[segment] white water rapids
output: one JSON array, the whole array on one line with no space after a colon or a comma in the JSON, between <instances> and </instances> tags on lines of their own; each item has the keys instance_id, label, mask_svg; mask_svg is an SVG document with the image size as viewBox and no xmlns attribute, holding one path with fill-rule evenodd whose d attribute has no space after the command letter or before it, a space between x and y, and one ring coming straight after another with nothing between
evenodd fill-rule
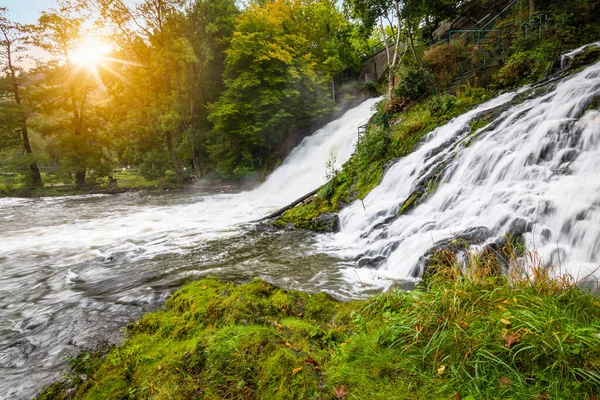
<instances>
[{"instance_id":1,"label":"white water rapids","mask_svg":"<svg viewBox=\"0 0 600 400\"><path fill-rule=\"evenodd\" d=\"M327 162L334 159L336 169L350 157L355 145L359 126L367 122L378 99L370 99L306 138L262 185L248 193L218 194L202 192L136 193L117 195L95 195L33 199L0 199L0 399L30 398L44 385L57 378L64 358L106 339L114 340L119 328L145 311L155 309L169 293L193 277L214 274L221 278L240 281L261 277L284 286L316 291L335 291L344 285L331 258L314 254L309 235L294 233L287 235L251 231L249 222L266 215L325 183Z\"/></svg>"},{"instance_id":2,"label":"white water rapids","mask_svg":"<svg viewBox=\"0 0 600 400\"><path fill-rule=\"evenodd\" d=\"M527 249L537 251L545 264L552 264L580 280L600 267L600 112L586 109L592 101L600 97L600 63L548 88L546 93L511 107L489 126L482 128L473 144L468 139L472 133L469 122L485 111L511 101L520 93L505 94L452 121L429 134L418 150L394 164L385 174L381 183L362 202L357 201L340 213L342 231L335 235L323 236L320 245L322 250L347 258L363 258L377 261L377 268L356 268L356 263L349 263L346 271L347 279L386 288L395 279L411 279L418 270L419 260L436 243L471 228L486 227L490 240L504 235L513 221L520 217L533 228L526 236ZM448 163L438 188L420 205L396 218L401 205L410 196L419 177L424 176L442 161Z\"/></svg>"}]
</instances>

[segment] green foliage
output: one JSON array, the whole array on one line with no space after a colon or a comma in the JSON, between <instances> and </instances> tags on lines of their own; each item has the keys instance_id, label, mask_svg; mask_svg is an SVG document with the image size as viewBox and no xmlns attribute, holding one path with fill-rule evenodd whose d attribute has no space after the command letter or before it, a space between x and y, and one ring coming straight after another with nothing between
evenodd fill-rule
<instances>
[{"instance_id":1,"label":"green foliage","mask_svg":"<svg viewBox=\"0 0 600 400\"><path fill-rule=\"evenodd\" d=\"M277 1L249 5L239 17L233 39L227 52L225 76L226 89L216 103L211 106L209 120L215 125L208 139L208 150L216 165L217 172L226 177L242 177L260 169L273 157L276 146L288 136L306 128L316 119L331 109L333 105L329 97L329 82L332 73L339 71L345 66L343 52L346 45L342 35L347 23L333 3L323 2L305 2L299 0L291 2Z\"/></svg>"},{"instance_id":2,"label":"green foliage","mask_svg":"<svg viewBox=\"0 0 600 400\"><path fill-rule=\"evenodd\" d=\"M185 286L168 299L164 310L148 314L128 328L129 336L124 343L103 353L84 353L71 362L68 380L51 385L40 395L39 399L99 399L135 396L146 398L215 398L332 399L350 394L355 398L383 399L464 398L587 398L600 391L600 304L595 296L583 293L567 276L552 276L531 253L517 257L510 249L506 251L515 273L505 276L494 274L498 267L494 258L471 255L467 270L455 265L452 257L439 257L433 272L419 290L411 292L392 290L362 301L339 303L323 294L313 295L280 289L261 280L238 286L207 278ZM518 264L522 256L528 264Z\"/></svg>"},{"instance_id":3,"label":"green foliage","mask_svg":"<svg viewBox=\"0 0 600 400\"><path fill-rule=\"evenodd\" d=\"M145 155L142 161L139 166L139 171L142 176L148 180L152 180L161 178L165 176L165 171L170 167L170 162L165 151L163 150L155 149Z\"/></svg>"},{"instance_id":4,"label":"green foliage","mask_svg":"<svg viewBox=\"0 0 600 400\"><path fill-rule=\"evenodd\" d=\"M412 100L419 100L424 95L431 91L432 78L428 72L422 69L411 69L403 76L399 85L395 90L395 95L398 97L403 97Z\"/></svg>"},{"instance_id":5,"label":"green foliage","mask_svg":"<svg viewBox=\"0 0 600 400\"><path fill-rule=\"evenodd\" d=\"M494 83L499 88L510 88L540 79L548 70L551 65L554 61L557 50L556 45L552 43L542 43L530 50L514 53L505 63L500 70L496 73Z\"/></svg>"}]
</instances>

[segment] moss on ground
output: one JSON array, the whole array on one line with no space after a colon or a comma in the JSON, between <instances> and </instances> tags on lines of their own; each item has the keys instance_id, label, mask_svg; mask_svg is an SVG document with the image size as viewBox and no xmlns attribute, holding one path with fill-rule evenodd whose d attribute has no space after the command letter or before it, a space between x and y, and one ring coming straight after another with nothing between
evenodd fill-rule
<instances>
[{"instance_id":1,"label":"moss on ground","mask_svg":"<svg viewBox=\"0 0 600 400\"><path fill-rule=\"evenodd\" d=\"M73 360L66 380L48 387L38 399L109 399L132 398L174 399L327 399L344 398L367 399L504 399L557 398L590 399L600 394L600 303L596 297L585 293L565 280L551 280L542 269L537 269L534 276L514 278L494 276L480 266L467 273L456 267L439 265L417 292L390 291L363 301L340 303L323 294L310 294L283 290L261 280L242 285L223 283L215 279L206 279L187 285L169 298L163 310L149 314L128 328L129 338L121 345L93 355L85 353Z\"/></svg>"}]
</instances>

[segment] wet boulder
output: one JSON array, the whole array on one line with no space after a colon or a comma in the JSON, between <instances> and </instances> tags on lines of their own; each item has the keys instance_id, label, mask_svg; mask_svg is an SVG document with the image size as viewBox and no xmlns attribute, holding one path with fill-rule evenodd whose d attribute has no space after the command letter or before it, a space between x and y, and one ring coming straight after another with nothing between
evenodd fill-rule
<instances>
[{"instance_id":1,"label":"wet boulder","mask_svg":"<svg viewBox=\"0 0 600 400\"><path fill-rule=\"evenodd\" d=\"M336 233L340 231L340 222L339 217L337 213L330 212L326 212L321 214L314 219L314 225L315 231L322 232L327 232Z\"/></svg>"},{"instance_id":2,"label":"wet boulder","mask_svg":"<svg viewBox=\"0 0 600 400\"><path fill-rule=\"evenodd\" d=\"M358 259L357 263L358 267L363 268L367 268L376 269L380 267L385 261L386 257L382 255L378 255L380 256L368 257L363 257Z\"/></svg>"},{"instance_id":3,"label":"wet boulder","mask_svg":"<svg viewBox=\"0 0 600 400\"><path fill-rule=\"evenodd\" d=\"M420 258L416 268L412 272L413 277L417 277L435 273L435 270L432 268L437 261L440 254L456 254L467 250L472 245L483 243L489 237L490 233L486 227L481 226L469 228L451 238L439 241L422 256Z\"/></svg>"}]
</instances>

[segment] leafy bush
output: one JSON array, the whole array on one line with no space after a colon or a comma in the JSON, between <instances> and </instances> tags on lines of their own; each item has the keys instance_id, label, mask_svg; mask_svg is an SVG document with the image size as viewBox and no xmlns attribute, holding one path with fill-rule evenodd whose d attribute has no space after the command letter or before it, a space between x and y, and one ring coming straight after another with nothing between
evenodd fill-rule
<instances>
[{"instance_id":1,"label":"leafy bush","mask_svg":"<svg viewBox=\"0 0 600 400\"><path fill-rule=\"evenodd\" d=\"M498 87L505 88L514 87L531 75L531 65L534 64L534 60L532 56L524 51L520 53L517 53L510 57L504 66L500 69L496 75L496 83Z\"/></svg>"},{"instance_id":2,"label":"leafy bush","mask_svg":"<svg viewBox=\"0 0 600 400\"><path fill-rule=\"evenodd\" d=\"M165 171L167 171L171 166L165 151L161 149L156 149L146 154L143 161L139 166L139 171L142 176L147 179L152 180L161 178L165 176Z\"/></svg>"},{"instance_id":3,"label":"leafy bush","mask_svg":"<svg viewBox=\"0 0 600 400\"><path fill-rule=\"evenodd\" d=\"M473 45L463 40L455 40L448 44L442 44L425 50L423 58L423 62L428 71L431 73L436 81L443 79L447 74L455 69L472 55L474 49Z\"/></svg>"},{"instance_id":4,"label":"leafy bush","mask_svg":"<svg viewBox=\"0 0 600 400\"><path fill-rule=\"evenodd\" d=\"M446 94L435 96L430 99L429 105L429 109L434 116L441 116L447 113L454 105L456 101L456 97L452 95Z\"/></svg>"},{"instance_id":5,"label":"leafy bush","mask_svg":"<svg viewBox=\"0 0 600 400\"><path fill-rule=\"evenodd\" d=\"M432 77L427 71L420 69L413 69L408 71L406 75L403 78L399 86L395 90L395 95L398 97L404 97L413 100L418 100L431 89Z\"/></svg>"},{"instance_id":6,"label":"leafy bush","mask_svg":"<svg viewBox=\"0 0 600 400\"><path fill-rule=\"evenodd\" d=\"M517 52L510 57L502 68L497 73L495 77L495 85L499 88L509 88L542 78L553 62L558 52L555 44L547 42L539 45L532 50Z\"/></svg>"}]
</instances>

